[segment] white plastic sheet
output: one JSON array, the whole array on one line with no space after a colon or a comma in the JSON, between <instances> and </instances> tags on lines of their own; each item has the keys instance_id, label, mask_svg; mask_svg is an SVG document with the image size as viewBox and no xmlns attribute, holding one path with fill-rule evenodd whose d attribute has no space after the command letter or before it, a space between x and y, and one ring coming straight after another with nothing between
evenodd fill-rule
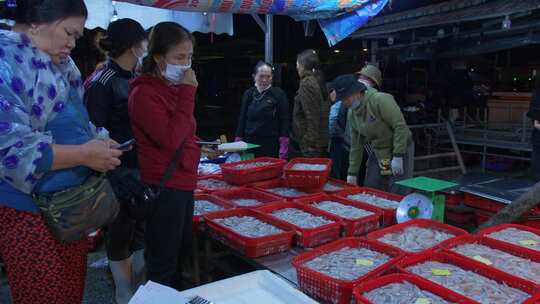
<instances>
[{"instance_id":1,"label":"white plastic sheet","mask_svg":"<svg viewBox=\"0 0 540 304\"><path fill-rule=\"evenodd\" d=\"M116 7L117 18L130 18L135 20L142 24L145 29L149 28L160 22L169 21L176 22L182 25L192 32L212 33L233 35L233 21L232 14L224 13L216 13L184 12L173 10L149 7L120 2L116 2L114 7L111 0L85 0L89 14L85 27L90 29L99 28L106 29L114 15L114 11Z\"/></svg>"},{"instance_id":2,"label":"white plastic sheet","mask_svg":"<svg viewBox=\"0 0 540 304\"><path fill-rule=\"evenodd\" d=\"M211 301L215 304L251 304L255 303L260 304L316 304L316 302L277 276L266 270L261 270L205 285L179 293L185 297L190 298L198 295Z\"/></svg>"},{"instance_id":3,"label":"white plastic sheet","mask_svg":"<svg viewBox=\"0 0 540 304\"><path fill-rule=\"evenodd\" d=\"M181 292L153 282L149 282L145 285L141 286L129 303L130 304L183 304L188 302L192 298L196 296L200 296L216 304L251 304L255 303L260 304L318 304L316 302L305 295L277 276L266 270L261 270L219 281Z\"/></svg>"}]
</instances>

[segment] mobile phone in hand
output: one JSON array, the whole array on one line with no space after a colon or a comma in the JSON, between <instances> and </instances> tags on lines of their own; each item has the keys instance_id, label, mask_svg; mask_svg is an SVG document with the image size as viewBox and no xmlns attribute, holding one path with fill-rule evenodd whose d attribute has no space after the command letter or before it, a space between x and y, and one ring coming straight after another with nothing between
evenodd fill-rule
<instances>
[{"instance_id":1,"label":"mobile phone in hand","mask_svg":"<svg viewBox=\"0 0 540 304\"><path fill-rule=\"evenodd\" d=\"M131 148L135 143L136 142L134 138L123 143L118 145L112 146L113 149L115 149L123 151L127 151L131 149Z\"/></svg>"}]
</instances>

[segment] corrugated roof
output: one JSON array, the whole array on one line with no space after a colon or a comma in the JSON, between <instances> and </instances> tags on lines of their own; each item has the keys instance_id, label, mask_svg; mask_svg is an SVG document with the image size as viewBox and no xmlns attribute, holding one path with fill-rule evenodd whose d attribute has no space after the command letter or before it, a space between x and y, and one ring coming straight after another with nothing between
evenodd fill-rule
<instances>
[{"instance_id":1,"label":"corrugated roof","mask_svg":"<svg viewBox=\"0 0 540 304\"><path fill-rule=\"evenodd\" d=\"M441 53L437 57L444 58L449 58L465 56L470 56L488 53L493 53L499 51L532 45L540 44L540 34L533 34L531 35L521 35L521 36L503 39L499 39L482 43L475 45L470 45L466 47L457 48L457 49Z\"/></svg>"},{"instance_id":2,"label":"corrugated roof","mask_svg":"<svg viewBox=\"0 0 540 304\"><path fill-rule=\"evenodd\" d=\"M357 38L391 33L425 27L486 19L498 17L538 9L540 8L540 0L514 0L510 1L506 0L487 1L483 0L470 0L466 1L462 1L461 6L454 1L437 5L420 8L406 12L388 16L382 17L379 21L377 18L351 36L353 38ZM475 3L480 5L470 6ZM438 9L441 13L436 13Z\"/></svg>"}]
</instances>

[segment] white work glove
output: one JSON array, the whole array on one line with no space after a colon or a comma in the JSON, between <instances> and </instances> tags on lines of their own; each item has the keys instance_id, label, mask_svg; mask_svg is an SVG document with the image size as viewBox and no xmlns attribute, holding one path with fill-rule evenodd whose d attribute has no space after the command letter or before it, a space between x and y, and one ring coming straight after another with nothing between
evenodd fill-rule
<instances>
[{"instance_id":1,"label":"white work glove","mask_svg":"<svg viewBox=\"0 0 540 304\"><path fill-rule=\"evenodd\" d=\"M355 176L347 176L347 183L350 184L357 186L357 177Z\"/></svg>"},{"instance_id":2,"label":"white work glove","mask_svg":"<svg viewBox=\"0 0 540 304\"><path fill-rule=\"evenodd\" d=\"M394 157L391 162L391 166L392 174L395 176L403 175L404 171L403 166L403 157Z\"/></svg>"}]
</instances>

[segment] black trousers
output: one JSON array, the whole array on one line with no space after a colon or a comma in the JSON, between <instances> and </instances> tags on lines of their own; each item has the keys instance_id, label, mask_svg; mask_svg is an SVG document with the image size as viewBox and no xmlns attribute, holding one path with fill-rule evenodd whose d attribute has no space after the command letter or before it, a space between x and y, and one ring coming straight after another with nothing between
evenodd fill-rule
<instances>
[{"instance_id":1,"label":"black trousers","mask_svg":"<svg viewBox=\"0 0 540 304\"><path fill-rule=\"evenodd\" d=\"M121 202L127 199L121 189L119 181L129 176L138 176L138 170L133 168L125 168L121 167L109 173L109 179L117 197L120 201L120 210L115 220L106 227L105 240L107 256L110 261L120 261L129 258L133 252L144 249L145 245L144 232L145 234L145 224L144 220L135 220L130 216L128 205Z\"/></svg>"},{"instance_id":2,"label":"black trousers","mask_svg":"<svg viewBox=\"0 0 540 304\"><path fill-rule=\"evenodd\" d=\"M253 153L257 157L268 157L279 158L279 149L280 147L279 142L279 138L275 137L252 137L248 136L243 140L248 143L260 145L262 147L247 151Z\"/></svg>"},{"instance_id":3,"label":"black trousers","mask_svg":"<svg viewBox=\"0 0 540 304\"><path fill-rule=\"evenodd\" d=\"M346 150L344 140L343 138L336 137L332 137L330 145L330 157L332 160L332 167L331 171L330 176L337 179L344 180L346 179L348 171L349 159L349 152Z\"/></svg>"},{"instance_id":4,"label":"black trousers","mask_svg":"<svg viewBox=\"0 0 540 304\"><path fill-rule=\"evenodd\" d=\"M332 160L332 168L330 176L334 178L342 180L346 180L348 174L349 162L349 151L346 149L344 140L340 138L333 137L331 140L330 149L330 157ZM366 171L366 167L368 156L368 151L364 148L364 155L357 177L357 183L360 187L364 185Z\"/></svg>"},{"instance_id":5,"label":"black trousers","mask_svg":"<svg viewBox=\"0 0 540 304\"><path fill-rule=\"evenodd\" d=\"M163 191L154 204L149 212L146 222L146 239L145 260L147 268L147 279L174 288L178 288L179 284L181 263L190 257L192 250L192 226L194 199L193 191L185 191L167 188Z\"/></svg>"},{"instance_id":6,"label":"black trousers","mask_svg":"<svg viewBox=\"0 0 540 304\"><path fill-rule=\"evenodd\" d=\"M120 261L129 258L133 252L144 249L145 245L144 243L145 225L145 221L137 221L130 217L126 205L121 203L119 213L113 222L107 226L106 234L105 238L107 255L109 260L114 261Z\"/></svg>"}]
</instances>

